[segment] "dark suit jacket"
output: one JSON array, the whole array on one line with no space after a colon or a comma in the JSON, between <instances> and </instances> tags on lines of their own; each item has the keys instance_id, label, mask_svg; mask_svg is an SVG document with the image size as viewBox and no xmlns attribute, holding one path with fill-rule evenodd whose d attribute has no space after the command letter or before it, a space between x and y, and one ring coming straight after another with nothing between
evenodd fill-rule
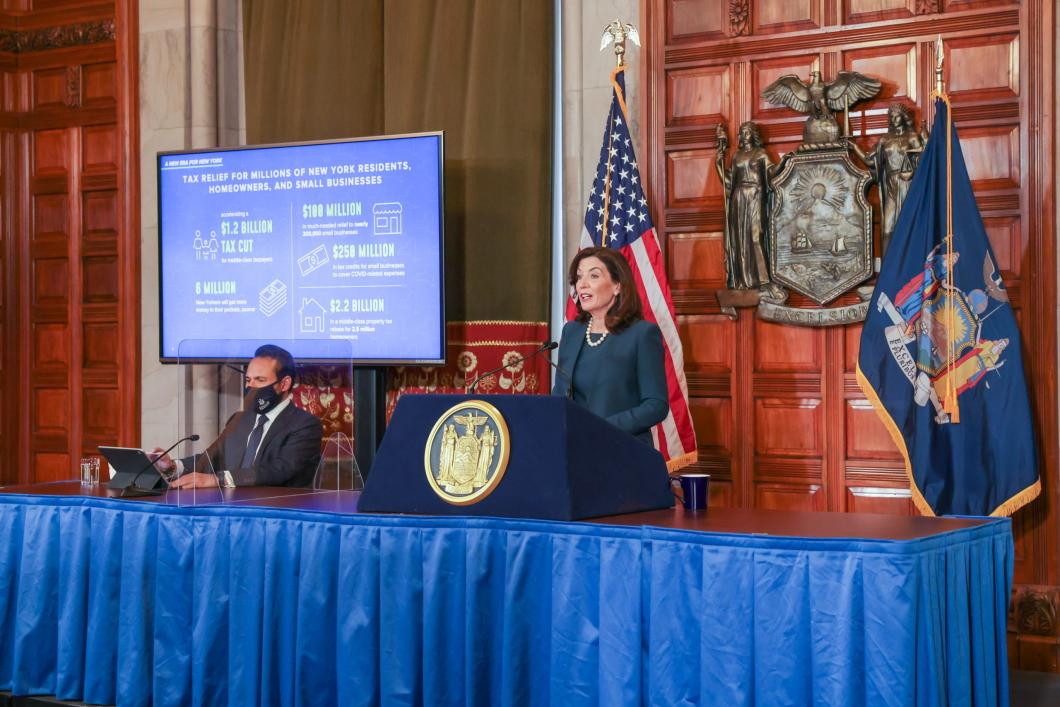
<instances>
[{"instance_id":1,"label":"dark suit jacket","mask_svg":"<svg viewBox=\"0 0 1060 707\"><path fill-rule=\"evenodd\" d=\"M321 454L322 426L320 420L312 414L298 408L292 402L273 421L260 445L252 468L238 468L257 416L249 409L233 416L217 439L206 451L215 472L230 471L237 486L249 485L306 487L311 486ZM191 460L185 460L185 467L189 469Z\"/></svg>"},{"instance_id":2,"label":"dark suit jacket","mask_svg":"<svg viewBox=\"0 0 1060 707\"><path fill-rule=\"evenodd\" d=\"M606 362L587 372L592 382L588 389L578 391L586 397L582 402L589 410L616 426L650 444L650 428L665 419L669 410L662 335L657 325L640 319L619 334L610 334L598 351ZM588 323L573 321L564 325L559 350L559 361L553 395L568 395L572 388L574 378L582 379L578 367L582 352L586 348L585 333Z\"/></svg>"}]
</instances>

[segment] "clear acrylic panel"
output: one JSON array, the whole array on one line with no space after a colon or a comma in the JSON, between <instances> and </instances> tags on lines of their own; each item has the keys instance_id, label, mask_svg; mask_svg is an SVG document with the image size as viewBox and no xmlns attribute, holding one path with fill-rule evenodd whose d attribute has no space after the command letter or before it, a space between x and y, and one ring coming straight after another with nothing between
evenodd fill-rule
<instances>
[{"instance_id":1,"label":"clear acrylic panel","mask_svg":"<svg viewBox=\"0 0 1060 707\"><path fill-rule=\"evenodd\" d=\"M364 486L363 477L355 456L351 439L341 431L329 436L321 455L321 459L314 476L313 488L322 491L361 491Z\"/></svg>"},{"instance_id":2,"label":"clear acrylic panel","mask_svg":"<svg viewBox=\"0 0 1060 707\"><path fill-rule=\"evenodd\" d=\"M352 458L353 419L351 343L343 340L188 340L178 346L178 381L175 438L188 440L177 446L181 461L196 455L199 473L212 473L227 500L239 500L241 486L273 486L313 487L320 467L325 467L326 484L353 484L355 477L347 472ZM278 380L275 367L267 365L252 372L260 375L247 386L248 365L262 345L273 345L290 353L295 360L290 390L282 383L286 376L279 376L279 386L267 384ZM311 352L328 360L298 358L303 352ZM278 400L268 400L272 390L281 393ZM205 480L196 476L196 485Z\"/></svg>"},{"instance_id":3,"label":"clear acrylic panel","mask_svg":"<svg viewBox=\"0 0 1060 707\"><path fill-rule=\"evenodd\" d=\"M179 506L195 506L209 504L225 503L228 499L221 486L221 482L214 468L209 454L201 452L192 452L179 458L180 464L169 474L164 475L168 484L164 499L166 503Z\"/></svg>"}]
</instances>

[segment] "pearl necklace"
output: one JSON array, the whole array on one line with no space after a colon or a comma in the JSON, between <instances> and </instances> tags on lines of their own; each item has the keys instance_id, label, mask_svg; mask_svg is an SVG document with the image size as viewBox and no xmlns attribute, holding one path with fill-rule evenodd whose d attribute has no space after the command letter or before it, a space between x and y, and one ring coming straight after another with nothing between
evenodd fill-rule
<instances>
[{"instance_id":1,"label":"pearl necklace","mask_svg":"<svg viewBox=\"0 0 1060 707\"><path fill-rule=\"evenodd\" d=\"M592 320L586 327L586 344L591 347L596 347L602 344L607 337L609 333L606 328L598 340L592 340L591 335Z\"/></svg>"}]
</instances>

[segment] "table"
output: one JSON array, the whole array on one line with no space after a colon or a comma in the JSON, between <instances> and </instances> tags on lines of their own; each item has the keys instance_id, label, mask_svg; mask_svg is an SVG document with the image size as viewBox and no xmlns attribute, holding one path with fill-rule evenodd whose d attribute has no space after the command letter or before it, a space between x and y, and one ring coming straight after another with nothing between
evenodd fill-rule
<instances>
[{"instance_id":1,"label":"table","mask_svg":"<svg viewBox=\"0 0 1060 707\"><path fill-rule=\"evenodd\" d=\"M1014 557L1008 519L946 519L714 509L704 514L658 511L577 523L493 519L378 516L356 513L357 493L280 489L232 489L125 501L74 482L0 489L0 690L116 704L728 704L1008 704L1005 625Z\"/></svg>"}]
</instances>

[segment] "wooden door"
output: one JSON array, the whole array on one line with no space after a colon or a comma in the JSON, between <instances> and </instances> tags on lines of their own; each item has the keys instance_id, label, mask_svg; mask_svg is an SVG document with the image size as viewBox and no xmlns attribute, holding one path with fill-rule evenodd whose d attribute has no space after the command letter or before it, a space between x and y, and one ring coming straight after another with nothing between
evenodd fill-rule
<instances>
[{"instance_id":1,"label":"wooden door","mask_svg":"<svg viewBox=\"0 0 1060 707\"><path fill-rule=\"evenodd\" d=\"M138 176L136 3L128 0L116 3L40 1L14 4L0 19L6 30L0 48L4 71L3 140L3 298L0 302L0 326L5 334L0 365L0 480L9 483L75 478L79 457L95 453L98 444L135 444L139 439L140 341L139 288Z\"/></svg>"}]
</instances>

